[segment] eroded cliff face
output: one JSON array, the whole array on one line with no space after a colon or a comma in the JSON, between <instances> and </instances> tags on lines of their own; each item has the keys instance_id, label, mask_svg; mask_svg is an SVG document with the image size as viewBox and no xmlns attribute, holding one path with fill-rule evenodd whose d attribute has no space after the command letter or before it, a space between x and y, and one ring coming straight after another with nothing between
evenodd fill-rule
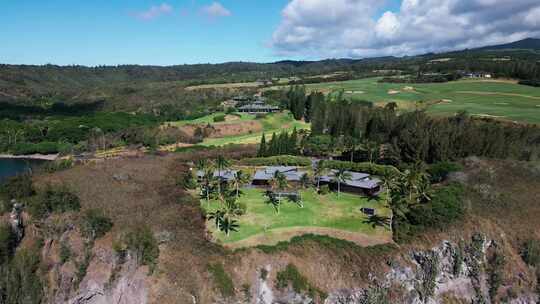
<instances>
[{"instance_id":1,"label":"eroded cliff face","mask_svg":"<svg viewBox=\"0 0 540 304\"><path fill-rule=\"evenodd\" d=\"M430 250L412 251L399 257L390 263L388 272L378 275L371 275L369 285L363 288L331 290L323 303L327 304L388 303L432 304L437 303L537 303L538 297L534 292L534 275L530 272L514 272L518 269L526 269L515 256L515 252L510 252L500 244L477 233L471 240L454 243L445 241ZM256 283L254 299L252 303L263 304L286 303L295 303L302 304L315 302L308 296L295 293L292 289L282 290L275 290L274 284L259 278ZM265 265L266 271L272 271L272 265ZM515 271L505 271L509 268Z\"/></svg>"},{"instance_id":2,"label":"eroded cliff face","mask_svg":"<svg viewBox=\"0 0 540 304\"><path fill-rule=\"evenodd\" d=\"M267 264L261 265L254 271L258 274L248 278L250 287L247 291L243 286L235 286L237 291L235 298L223 298L217 290L211 299L200 299L195 296L182 300L188 303L245 303L268 304L286 303L295 304L321 303L330 304L387 303L433 304L438 303L514 303L518 304L537 303L538 298L534 291L536 279L533 272L526 267L513 250L499 241L489 239L482 234L475 234L472 238L458 242L444 241L430 249L409 250L400 253L388 261L385 272L369 274L367 282L358 282L358 287L340 288L325 290L326 298L322 299L303 292L295 292L292 286L285 288L277 288L275 275L287 261L272 260ZM49 281L56 283L48 303L77 304L133 303L138 304L154 303L150 296L150 289L155 289L160 280L152 280L160 274L149 275L147 267L138 267L134 258L127 256L121 262L113 251L102 242L96 244L92 250L92 257L84 276L78 283L76 266L79 262L61 264L58 260L50 271ZM84 244L76 244L76 237L71 236L71 244L74 256L84 252ZM49 253L49 258L56 259L50 253L57 250L58 241L51 241L44 248L44 254ZM355 286L354 278L349 279L353 281L349 286ZM261 270L265 272L264 276L260 275ZM75 262L80 257L74 257ZM237 278L241 281L247 278Z\"/></svg>"},{"instance_id":3,"label":"eroded cliff face","mask_svg":"<svg viewBox=\"0 0 540 304\"><path fill-rule=\"evenodd\" d=\"M148 289L149 271L147 267L139 267L135 258L129 255L121 256L114 252L108 239L100 240L95 243L90 243L81 236L78 230L72 226L59 237L46 240L42 252L42 260L49 269L46 277L48 289L47 299L48 303L61 304L106 304L110 303L127 304L148 304Z\"/></svg>"}]
</instances>

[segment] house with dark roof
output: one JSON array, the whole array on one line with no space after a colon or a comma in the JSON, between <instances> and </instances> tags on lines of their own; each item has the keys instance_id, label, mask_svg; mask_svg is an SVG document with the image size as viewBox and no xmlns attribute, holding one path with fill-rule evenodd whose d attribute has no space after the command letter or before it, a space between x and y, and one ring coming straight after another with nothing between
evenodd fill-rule
<instances>
[{"instance_id":1,"label":"house with dark roof","mask_svg":"<svg viewBox=\"0 0 540 304\"><path fill-rule=\"evenodd\" d=\"M276 172L280 172L284 175L288 182L295 183L299 183L303 175L308 172L298 170L298 167L286 166L270 166L263 169L256 171L253 177L253 185L268 185L271 179L273 179Z\"/></svg>"},{"instance_id":2,"label":"house with dark roof","mask_svg":"<svg viewBox=\"0 0 540 304\"><path fill-rule=\"evenodd\" d=\"M219 171L217 170L213 172L213 176L214 178L218 178L223 182L229 182L233 180L237 172L238 171L232 170L227 170ZM201 170L198 170L196 174L199 181L200 182L204 176L205 172Z\"/></svg>"},{"instance_id":3,"label":"house with dark roof","mask_svg":"<svg viewBox=\"0 0 540 304\"><path fill-rule=\"evenodd\" d=\"M342 191L347 192L365 194L363 195L373 196L378 194L381 189L380 185L381 181L378 179L369 175L370 174L349 171L345 171L350 174L350 178L341 183L340 187ZM331 170L329 174L320 177L320 185L329 185L333 189L337 189L337 182L335 178L335 174L338 170Z\"/></svg>"},{"instance_id":4,"label":"house with dark roof","mask_svg":"<svg viewBox=\"0 0 540 304\"><path fill-rule=\"evenodd\" d=\"M257 100L253 102L253 103L241 106L237 108L237 111L243 113L257 114L262 113L272 113L280 111L279 107L266 104L263 100Z\"/></svg>"}]
</instances>

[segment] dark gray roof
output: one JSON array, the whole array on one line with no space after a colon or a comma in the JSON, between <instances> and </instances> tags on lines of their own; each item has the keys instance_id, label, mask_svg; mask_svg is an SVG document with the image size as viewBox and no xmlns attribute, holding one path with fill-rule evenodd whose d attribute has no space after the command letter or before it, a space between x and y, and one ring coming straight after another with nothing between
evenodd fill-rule
<instances>
[{"instance_id":1,"label":"dark gray roof","mask_svg":"<svg viewBox=\"0 0 540 304\"><path fill-rule=\"evenodd\" d=\"M217 177L221 177L221 179L228 181L229 181L233 180L235 175L238 172L234 170L225 170L220 172L219 173L218 170L214 171L213 176L217 178ZM204 177L204 171L200 170L198 171L197 172L197 177L200 178Z\"/></svg>"},{"instance_id":2,"label":"dark gray roof","mask_svg":"<svg viewBox=\"0 0 540 304\"><path fill-rule=\"evenodd\" d=\"M345 171L351 175L351 178L347 180L342 184L347 186L365 189L373 189L379 187L380 180L376 178L370 176L369 174L349 171ZM330 183L335 181L334 177L337 170L333 170L327 175L321 176L320 182L326 182Z\"/></svg>"},{"instance_id":3,"label":"dark gray roof","mask_svg":"<svg viewBox=\"0 0 540 304\"><path fill-rule=\"evenodd\" d=\"M271 166L264 169L256 171L256 172L253 178L255 180L263 180L267 181L273 178L276 171L283 173L288 181L300 181L301 177L307 172L302 171L298 171L297 167L287 166Z\"/></svg>"}]
</instances>

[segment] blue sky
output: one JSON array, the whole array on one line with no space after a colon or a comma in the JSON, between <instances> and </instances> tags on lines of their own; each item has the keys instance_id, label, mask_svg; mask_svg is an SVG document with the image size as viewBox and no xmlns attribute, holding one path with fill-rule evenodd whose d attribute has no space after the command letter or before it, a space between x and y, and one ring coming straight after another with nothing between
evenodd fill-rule
<instances>
[{"instance_id":1,"label":"blue sky","mask_svg":"<svg viewBox=\"0 0 540 304\"><path fill-rule=\"evenodd\" d=\"M285 59L312 59L346 57L366 57L388 55L408 55L429 51L440 51L493 43L506 42L540 34L540 5L537 0L301 0L229 0L213 1L191 0L161 0L157 1L139 0L121 1L109 0L77 1L57 0L40 1L32 0L0 0L0 63L83 65L147 64L160 65L236 61L248 61L267 62Z\"/></svg>"},{"instance_id":2,"label":"blue sky","mask_svg":"<svg viewBox=\"0 0 540 304\"><path fill-rule=\"evenodd\" d=\"M4 42L0 49L0 62L7 63L46 64L44 63L97 65L102 64L152 64L163 65L189 63L219 62L240 60L247 61L271 61L276 59L268 45L273 29L279 22L281 9L286 5L287 1L221 1L222 6L231 12L230 16L214 17L208 16L202 12L204 5L211 5L213 1L176 1L156 2L139 0L133 1L107 1L103 0L83 1L71 1L63 0L31 1L0 1L0 41ZM164 13L150 20L141 20L137 15L149 11L152 6L160 6L165 3L172 8L170 12Z\"/></svg>"}]
</instances>

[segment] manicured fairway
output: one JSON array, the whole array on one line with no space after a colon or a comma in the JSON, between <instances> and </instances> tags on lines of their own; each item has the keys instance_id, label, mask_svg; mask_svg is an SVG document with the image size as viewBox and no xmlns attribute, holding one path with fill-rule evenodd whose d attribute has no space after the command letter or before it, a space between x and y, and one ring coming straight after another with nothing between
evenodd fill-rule
<instances>
[{"instance_id":1,"label":"manicured fairway","mask_svg":"<svg viewBox=\"0 0 540 304\"><path fill-rule=\"evenodd\" d=\"M417 101L423 101L428 105L428 112L443 115L451 115L459 111L465 110L474 115L485 116L491 116L507 120L532 123L540 123L540 88L519 85L511 82L467 80L437 84L400 84L378 83L379 78L369 78L367 79L307 85L308 89L330 92L337 90L344 90L346 96L354 100L365 100L379 103L396 102L403 109L414 108Z\"/></svg>"},{"instance_id":2,"label":"manicured fairway","mask_svg":"<svg viewBox=\"0 0 540 304\"><path fill-rule=\"evenodd\" d=\"M232 248L252 246L263 244L273 244L283 240L287 240L294 236L309 233L326 234L334 237L346 239L364 245L371 245L390 242L392 238L390 228L374 227L364 221L368 218L360 211L360 207L368 207L377 209L378 216L390 216L390 210L386 208L384 200L371 200L357 195L342 193L340 198L334 193L320 197L314 190L302 191L303 208L284 199L278 215L272 206L267 204L263 189L244 189L244 194L239 201L247 204L247 213L237 218L240 225L239 232L232 232L228 238L224 233L215 230L213 222L208 222L207 226L217 240ZM213 200L209 204L202 200L201 205L207 210L214 210L219 207L219 202Z\"/></svg>"}]
</instances>

